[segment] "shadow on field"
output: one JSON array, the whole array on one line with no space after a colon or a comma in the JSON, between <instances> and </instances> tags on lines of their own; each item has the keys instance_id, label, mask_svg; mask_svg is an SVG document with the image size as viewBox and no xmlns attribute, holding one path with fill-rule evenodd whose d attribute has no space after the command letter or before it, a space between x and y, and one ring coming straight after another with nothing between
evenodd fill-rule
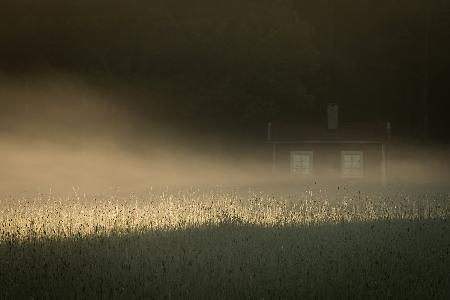
<instances>
[{"instance_id":1,"label":"shadow on field","mask_svg":"<svg viewBox=\"0 0 450 300\"><path fill-rule=\"evenodd\" d=\"M12 242L0 244L0 298L213 298L297 298L301 297L338 298L450 298L450 219L438 220L403 220L305 226L263 227L229 223L213 226L205 226L176 231L154 231L82 238L74 238L62 240L30 240L22 243Z\"/></svg>"}]
</instances>

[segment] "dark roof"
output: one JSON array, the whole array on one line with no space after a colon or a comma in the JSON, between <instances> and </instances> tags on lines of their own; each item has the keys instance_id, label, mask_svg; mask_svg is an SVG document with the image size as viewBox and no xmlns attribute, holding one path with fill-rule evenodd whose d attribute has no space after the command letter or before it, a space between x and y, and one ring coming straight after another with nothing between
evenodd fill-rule
<instances>
[{"instance_id":1,"label":"dark roof","mask_svg":"<svg viewBox=\"0 0 450 300\"><path fill-rule=\"evenodd\" d=\"M328 129L326 124L297 124L289 123L275 122L271 124L271 142L342 142L348 142L355 141L364 142L381 142L387 140L387 123L345 123L339 124L339 129Z\"/></svg>"}]
</instances>

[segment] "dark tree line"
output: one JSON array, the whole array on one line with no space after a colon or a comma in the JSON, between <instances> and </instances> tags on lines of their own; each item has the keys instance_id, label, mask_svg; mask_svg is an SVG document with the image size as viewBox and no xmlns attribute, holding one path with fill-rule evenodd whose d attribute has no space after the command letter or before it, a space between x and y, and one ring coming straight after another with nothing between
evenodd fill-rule
<instances>
[{"instance_id":1,"label":"dark tree line","mask_svg":"<svg viewBox=\"0 0 450 300\"><path fill-rule=\"evenodd\" d=\"M392 121L402 134L424 129L425 98L428 103L429 130L432 137L447 138L446 111L450 91L448 83L450 76L450 1L402 0L291 0L213 1L201 0L189 1L167 0L141 1L97 0L61 1L3 0L0 4L0 67L4 74L52 69L77 73L89 80L113 83L119 82L138 86L152 96L129 100L131 106L137 106L142 114L156 110L164 116L185 124L237 131L259 127L269 120L291 120L314 121L324 118L324 106L328 101L341 104L344 120Z\"/></svg>"}]
</instances>

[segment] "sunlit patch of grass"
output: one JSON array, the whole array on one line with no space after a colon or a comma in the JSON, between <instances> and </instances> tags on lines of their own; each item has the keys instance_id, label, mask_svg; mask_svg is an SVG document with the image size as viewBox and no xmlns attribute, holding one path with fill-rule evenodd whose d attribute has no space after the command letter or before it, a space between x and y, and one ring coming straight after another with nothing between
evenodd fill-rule
<instances>
[{"instance_id":1,"label":"sunlit patch of grass","mask_svg":"<svg viewBox=\"0 0 450 300\"><path fill-rule=\"evenodd\" d=\"M450 257L449 195L436 193L419 195L403 192L363 195L359 192L346 192L331 199L326 193L319 191L302 191L294 193L277 193L246 191L188 189L171 192L167 190L140 195L91 197L76 192L65 198L48 195L12 200L3 199L0 214L0 297L115 297L209 297L213 296L262 298L307 296L312 297L404 297L448 296Z\"/></svg>"}]
</instances>

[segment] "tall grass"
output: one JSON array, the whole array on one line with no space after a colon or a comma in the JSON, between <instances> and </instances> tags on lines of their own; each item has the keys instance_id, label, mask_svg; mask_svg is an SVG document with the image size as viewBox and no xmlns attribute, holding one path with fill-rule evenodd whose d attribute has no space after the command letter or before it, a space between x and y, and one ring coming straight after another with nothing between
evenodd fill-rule
<instances>
[{"instance_id":1,"label":"tall grass","mask_svg":"<svg viewBox=\"0 0 450 300\"><path fill-rule=\"evenodd\" d=\"M431 193L385 192L365 194L358 191L342 191L332 197L323 190L308 190L285 193L216 189L196 189L152 191L144 194L88 196L75 190L67 197L40 194L32 197L4 197L0 205L0 298L60 297L83 298L202 297L240 298L357 297L430 297L444 298L450 295L450 234L450 199L447 193Z\"/></svg>"}]
</instances>

